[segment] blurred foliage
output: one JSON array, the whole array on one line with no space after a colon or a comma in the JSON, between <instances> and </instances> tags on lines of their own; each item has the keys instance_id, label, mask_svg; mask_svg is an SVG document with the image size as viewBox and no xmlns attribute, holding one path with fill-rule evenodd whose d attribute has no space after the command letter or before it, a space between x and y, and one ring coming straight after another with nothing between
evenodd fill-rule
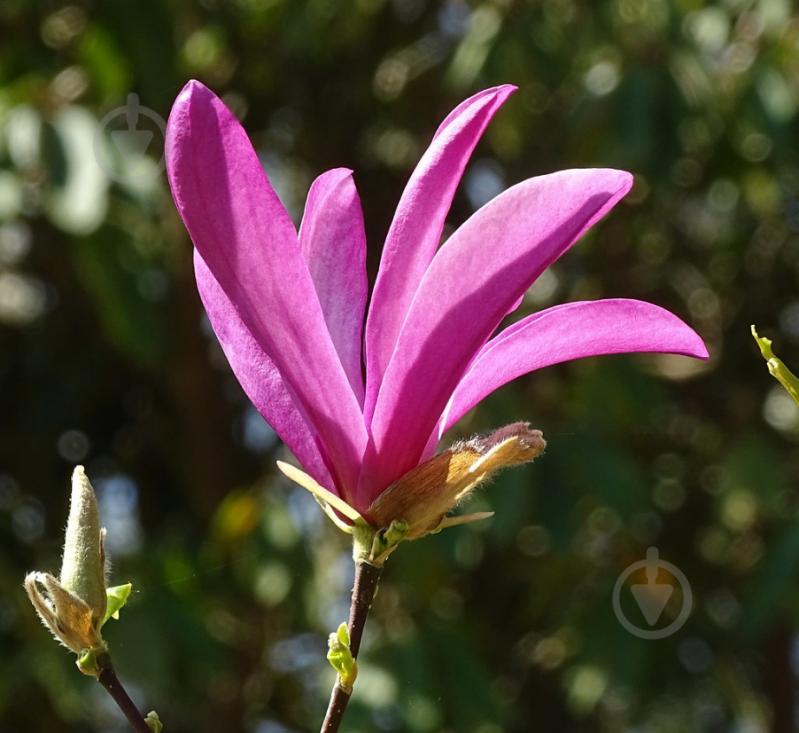
<instances>
[{"instance_id":1,"label":"blurred foliage","mask_svg":"<svg viewBox=\"0 0 799 733\"><path fill-rule=\"evenodd\" d=\"M799 596L799 411L767 373L748 331L751 322L774 339L787 363L799 364L799 14L788 0L546 0L445 0L201 0L123 2L3 0L0 6L0 570L0 731L123 731L124 725L99 686L82 677L39 625L21 589L26 569L57 569L71 467L83 461L97 486L113 559L112 583L134 582L134 594L122 620L107 627L117 667L142 709L157 708L169 731L281 733L316 729L323 714L332 675L324 659L326 636L345 618L351 571L347 545L303 492L288 485L273 468L281 449L236 385L202 315L193 284L188 241L171 203L161 165L163 117L186 78L198 77L214 88L242 118L283 201L298 216L311 177L338 164L354 167L367 218L372 276L395 202L419 153L448 109L476 89L508 81L520 86L479 147L451 213L453 226L502 189L526 177L570 166L610 165L635 171L638 183L626 202L532 288L523 306L528 312L557 302L606 296L643 297L675 310L705 335L714 358L706 366L678 358L612 357L555 367L507 386L462 422L460 434L528 418L547 435L551 449L532 467L506 474L469 506L497 510L494 520L409 544L391 558L367 633L358 687L345 730L480 733L556 731L792 731L794 724ZM687 625L668 639L645 642L627 633L612 614L611 593L618 574L652 545L687 574L696 603ZM137 103L141 136L118 144Z\"/></svg>"}]
</instances>

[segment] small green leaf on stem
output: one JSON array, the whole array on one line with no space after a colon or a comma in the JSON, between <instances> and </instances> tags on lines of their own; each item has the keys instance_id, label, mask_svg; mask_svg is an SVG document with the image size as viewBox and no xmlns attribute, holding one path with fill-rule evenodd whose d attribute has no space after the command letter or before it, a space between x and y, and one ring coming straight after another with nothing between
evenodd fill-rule
<instances>
[{"instance_id":1,"label":"small green leaf on stem","mask_svg":"<svg viewBox=\"0 0 799 733\"><path fill-rule=\"evenodd\" d=\"M350 648L350 638L346 623L342 623L335 633L331 633L329 637L327 658L333 668L338 674L341 687L347 691L351 691L357 676L357 661L353 658Z\"/></svg>"},{"instance_id":2,"label":"small green leaf on stem","mask_svg":"<svg viewBox=\"0 0 799 733\"><path fill-rule=\"evenodd\" d=\"M164 727L158 715L155 711L150 711L145 718L145 721L149 728L155 733L162 733Z\"/></svg>"},{"instance_id":3,"label":"small green leaf on stem","mask_svg":"<svg viewBox=\"0 0 799 733\"><path fill-rule=\"evenodd\" d=\"M122 585L112 587L107 589L107 606L105 615L101 623L101 628L110 618L119 619L119 612L126 604L132 591L132 583L127 583Z\"/></svg>"},{"instance_id":4,"label":"small green leaf on stem","mask_svg":"<svg viewBox=\"0 0 799 733\"><path fill-rule=\"evenodd\" d=\"M371 552L371 556L370 560L373 564L382 565L387 558L408 535L409 525L406 521L396 519L391 521L390 525L384 529L377 531L374 536Z\"/></svg>"},{"instance_id":5,"label":"small green leaf on stem","mask_svg":"<svg viewBox=\"0 0 799 733\"><path fill-rule=\"evenodd\" d=\"M346 623L342 622L337 630L336 635L339 643L349 649L350 645L350 640L349 631Z\"/></svg>"}]
</instances>

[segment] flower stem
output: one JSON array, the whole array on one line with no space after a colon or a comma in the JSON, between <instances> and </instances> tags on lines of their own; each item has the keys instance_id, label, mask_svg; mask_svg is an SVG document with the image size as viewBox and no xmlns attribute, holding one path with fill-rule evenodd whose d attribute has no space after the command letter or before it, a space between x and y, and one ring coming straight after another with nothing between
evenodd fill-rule
<instances>
[{"instance_id":1,"label":"flower stem","mask_svg":"<svg viewBox=\"0 0 799 733\"><path fill-rule=\"evenodd\" d=\"M350 640L350 651L353 658L357 658L366 621L382 572L382 568L362 561L355 561L355 577L352 594L348 625ZM328 708L320 733L334 733L338 731L351 696L352 690L343 689L338 678L333 688Z\"/></svg>"},{"instance_id":2,"label":"flower stem","mask_svg":"<svg viewBox=\"0 0 799 733\"><path fill-rule=\"evenodd\" d=\"M136 733L152 733L151 729L123 687L117 676L109 655L105 653L97 657L97 666L99 670L98 680L111 696Z\"/></svg>"}]
</instances>

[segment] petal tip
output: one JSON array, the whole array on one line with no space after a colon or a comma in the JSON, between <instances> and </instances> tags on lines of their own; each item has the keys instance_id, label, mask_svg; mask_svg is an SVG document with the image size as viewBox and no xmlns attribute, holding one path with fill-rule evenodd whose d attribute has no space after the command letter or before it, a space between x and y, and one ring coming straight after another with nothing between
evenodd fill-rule
<instances>
[{"instance_id":1,"label":"petal tip","mask_svg":"<svg viewBox=\"0 0 799 733\"><path fill-rule=\"evenodd\" d=\"M485 89L475 95L471 99L480 98L485 99L493 113L497 110L518 90L518 86L511 84L503 84Z\"/></svg>"},{"instance_id":2,"label":"petal tip","mask_svg":"<svg viewBox=\"0 0 799 733\"><path fill-rule=\"evenodd\" d=\"M710 358L710 354L704 339L693 328L680 318L673 313L659 306L654 306L658 311L674 322L676 329L672 332L674 340L670 352L676 354L705 361Z\"/></svg>"},{"instance_id":3,"label":"petal tip","mask_svg":"<svg viewBox=\"0 0 799 733\"><path fill-rule=\"evenodd\" d=\"M705 361L710 358L710 354L706 344L700 336L696 335L697 342L694 347L690 355L695 358Z\"/></svg>"},{"instance_id":4,"label":"petal tip","mask_svg":"<svg viewBox=\"0 0 799 733\"><path fill-rule=\"evenodd\" d=\"M214 97L213 92L201 82L195 79L191 79L183 86L176 99L175 104L188 103L199 97Z\"/></svg>"},{"instance_id":5,"label":"petal tip","mask_svg":"<svg viewBox=\"0 0 799 733\"><path fill-rule=\"evenodd\" d=\"M686 323L672 314L669 314L678 319L679 333L674 336L682 342L680 347L676 349L676 344L672 352L681 355L701 360L706 361L710 358L710 354L706 344L702 337L690 326Z\"/></svg>"},{"instance_id":6,"label":"petal tip","mask_svg":"<svg viewBox=\"0 0 799 733\"><path fill-rule=\"evenodd\" d=\"M616 169L611 169L617 174L619 186L619 193L622 195L626 195L634 185L635 179L634 175L626 170Z\"/></svg>"},{"instance_id":7,"label":"petal tip","mask_svg":"<svg viewBox=\"0 0 799 733\"><path fill-rule=\"evenodd\" d=\"M549 175L567 177L576 177L582 184L590 186L599 191L603 191L611 197L615 204L628 193L634 184L634 175L625 170L607 167L588 167L563 170ZM527 179L531 181L536 179Z\"/></svg>"},{"instance_id":8,"label":"petal tip","mask_svg":"<svg viewBox=\"0 0 799 733\"><path fill-rule=\"evenodd\" d=\"M503 100L515 93L519 88L517 85L508 83L508 84L499 85L495 88L498 94Z\"/></svg>"},{"instance_id":9,"label":"petal tip","mask_svg":"<svg viewBox=\"0 0 799 733\"><path fill-rule=\"evenodd\" d=\"M185 125L192 115L192 110L197 102L213 103L216 97L210 89L196 79L190 79L183 87L177 96L170 112L166 133L167 141L167 159L171 156L175 136L180 134L180 131L185 129Z\"/></svg>"},{"instance_id":10,"label":"petal tip","mask_svg":"<svg viewBox=\"0 0 799 733\"><path fill-rule=\"evenodd\" d=\"M350 179L354 177L354 170L347 167L336 167L338 168L331 169L328 173L336 176L340 180L345 180Z\"/></svg>"}]
</instances>

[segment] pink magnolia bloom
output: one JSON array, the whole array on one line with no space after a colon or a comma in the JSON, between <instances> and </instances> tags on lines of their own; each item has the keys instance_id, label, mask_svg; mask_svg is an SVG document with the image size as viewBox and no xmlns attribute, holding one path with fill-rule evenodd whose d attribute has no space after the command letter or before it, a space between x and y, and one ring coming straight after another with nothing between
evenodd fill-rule
<instances>
[{"instance_id":1,"label":"pink magnolia bloom","mask_svg":"<svg viewBox=\"0 0 799 733\"><path fill-rule=\"evenodd\" d=\"M529 179L506 190L473 214L439 247L445 220L468 159L491 118L515 88L507 85L481 91L456 107L441 124L407 184L389 230L366 318L368 291L363 217L351 170L340 168L321 174L310 188L299 233L274 191L243 128L218 97L199 82L190 81L178 96L169 119L165 151L173 198L195 246L196 281L207 314L231 366L248 397L314 479L367 517L370 505L398 479L432 457L441 435L488 394L519 376L561 362L596 355L632 352L668 352L706 359L706 346L696 333L672 313L643 301L620 299L567 303L524 317L495 335L496 329L538 277L631 189L632 175L613 169L573 169Z\"/></svg>"}]
</instances>

